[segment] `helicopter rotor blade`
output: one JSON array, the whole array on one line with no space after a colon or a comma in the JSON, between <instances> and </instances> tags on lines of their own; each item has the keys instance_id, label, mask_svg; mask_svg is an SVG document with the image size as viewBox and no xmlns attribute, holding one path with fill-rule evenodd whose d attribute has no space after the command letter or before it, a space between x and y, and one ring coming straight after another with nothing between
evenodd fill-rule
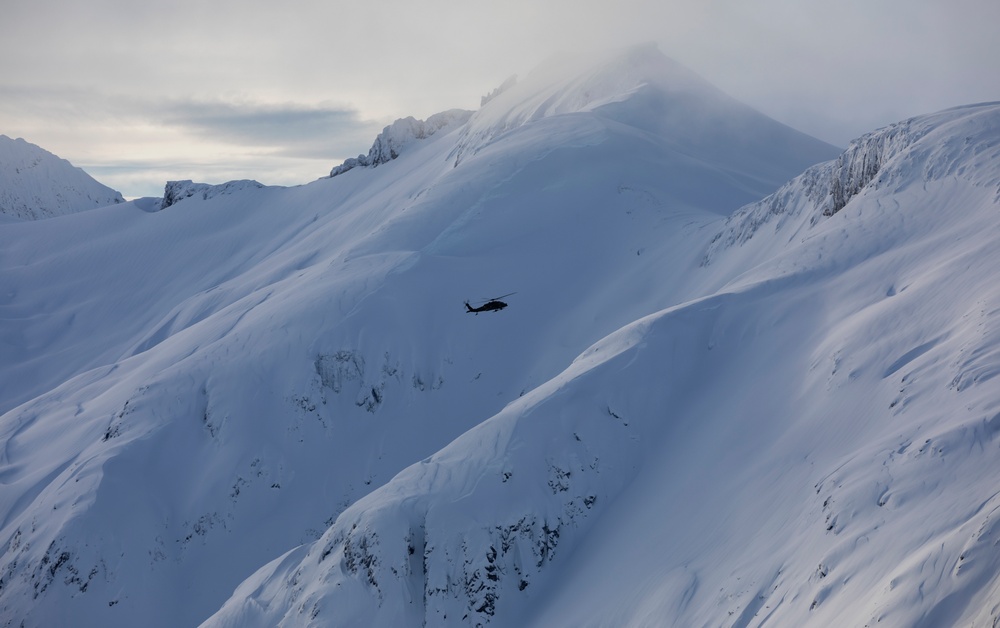
<instances>
[{"instance_id":1,"label":"helicopter rotor blade","mask_svg":"<svg viewBox=\"0 0 1000 628\"><path fill-rule=\"evenodd\" d=\"M494 297L482 299L483 301L487 301L498 300L512 295L517 294L517 292L514 292L496 297Z\"/></svg>"}]
</instances>

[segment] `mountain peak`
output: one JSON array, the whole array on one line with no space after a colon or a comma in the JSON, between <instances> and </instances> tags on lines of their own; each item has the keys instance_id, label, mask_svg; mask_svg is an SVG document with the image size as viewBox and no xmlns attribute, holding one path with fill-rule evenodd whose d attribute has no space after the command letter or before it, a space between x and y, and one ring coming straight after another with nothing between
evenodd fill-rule
<instances>
[{"instance_id":1,"label":"mountain peak","mask_svg":"<svg viewBox=\"0 0 1000 628\"><path fill-rule=\"evenodd\" d=\"M653 43L597 54L553 56L523 79L494 93L461 130L461 136L451 156L456 165L517 128L559 116L587 114L593 117L592 129L599 135L599 128L627 126L652 140L670 145L690 161L716 164L732 172L752 189L767 181L777 187L805 166L835 157L839 149L776 121L722 92L691 70L662 53Z\"/></svg>"},{"instance_id":2,"label":"mountain peak","mask_svg":"<svg viewBox=\"0 0 1000 628\"><path fill-rule=\"evenodd\" d=\"M586 126L592 142L609 125L629 127L678 149L689 160L718 165L735 173L739 185L755 197L763 181L772 190L808 165L834 157L839 149L786 126L733 99L689 69L665 55L654 43L595 53L557 55L538 66L522 81L513 75L484 97L478 112L451 109L422 120L404 117L383 128L368 153L349 159L331 170L331 178L358 167L375 167L398 158L413 142L457 130L457 140L447 157L455 167L515 129L556 117L589 114L590 123L568 125L576 135ZM728 199L719 205L719 211L726 212L734 207Z\"/></svg>"},{"instance_id":3,"label":"mountain peak","mask_svg":"<svg viewBox=\"0 0 1000 628\"><path fill-rule=\"evenodd\" d=\"M21 138L13 139L5 135L0 135L0 213L14 218L31 220L51 217L124 202L120 193L96 181L80 168L75 167L69 162Z\"/></svg>"},{"instance_id":4,"label":"mountain peak","mask_svg":"<svg viewBox=\"0 0 1000 628\"><path fill-rule=\"evenodd\" d=\"M523 99L531 92L545 92L556 99L546 103L548 113L559 113L589 110L607 103L626 98L638 88L649 85L674 91L713 91L713 87L698 75L667 56L653 43L608 51L555 55L538 66L522 81L505 90L508 103L498 102L494 107L511 106L513 100Z\"/></svg>"}]
</instances>

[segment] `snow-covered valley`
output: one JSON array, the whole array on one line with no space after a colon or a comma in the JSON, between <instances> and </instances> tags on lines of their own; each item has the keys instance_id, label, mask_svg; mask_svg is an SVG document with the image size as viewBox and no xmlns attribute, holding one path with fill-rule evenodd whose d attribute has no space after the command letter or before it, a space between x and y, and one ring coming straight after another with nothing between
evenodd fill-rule
<instances>
[{"instance_id":1,"label":"snow-covered valley","mask_svg":"<svg viewBox=\"0 0 1000 628\"><path fill-rule=\"evenodd\" d=\"M0 548L0 617L3 625L162 626L371 626L990 625L998 615L995 478L1000 470L1000 290L993 271L1000 259L1000 104L976 105L925 116L873 132L842 152L745 108L648 46L572 72L560 61L492 95L479 111L389 126L368 154L314 183L292 188L174 183L167 203L147 198L47 220L0 223ZM470 315L462 303L508 293L506 310Z\"/></svg>"}]
</instances>

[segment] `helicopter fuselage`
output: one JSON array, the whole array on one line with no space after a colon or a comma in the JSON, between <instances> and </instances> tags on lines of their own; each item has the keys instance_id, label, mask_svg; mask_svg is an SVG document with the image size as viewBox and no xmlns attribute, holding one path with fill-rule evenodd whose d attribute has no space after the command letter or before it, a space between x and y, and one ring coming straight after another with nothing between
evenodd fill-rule
<instances>
[{"instance_id":1,"label":"helicopter fuselage","mask_svg":"<svg viewBox=\"0 0 1000 628\"><path fill-rule=\"evenodd\" d=\"M466 301L467 313L476 313L492 311L500 311L509 305L501 300L491 300L480 306L474 308Z\"/></svg>"}]
</instances>

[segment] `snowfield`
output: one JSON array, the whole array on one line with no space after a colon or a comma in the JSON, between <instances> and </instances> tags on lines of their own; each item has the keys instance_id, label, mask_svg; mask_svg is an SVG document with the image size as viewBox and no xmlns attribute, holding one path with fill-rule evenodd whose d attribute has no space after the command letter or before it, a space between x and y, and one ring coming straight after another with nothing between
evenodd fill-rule
<instances>
[{"instance_id":1,"label":"snowfield","mask_svg":"<svg viewBox=\"0 0 1000 628\"><path fill-rule=\"evenodd\" d=\"M163 203L144 199L44 221L0 223L0 412L0 625L151 626L874 626L991 625L1000 613L1000 502L993 478L1000 476L1000 286L1000 104L975 105L908 120L861 137L842 153L739 104L647 46L575 69L558 60L492 94L475 114L454 111L425 122L408 119L386 128L368 155L307 186L278 189L244 181L217 186L172 181ZM504 311L469 316L462 302L513 292Z\"/></svg>"}]
</instances>

